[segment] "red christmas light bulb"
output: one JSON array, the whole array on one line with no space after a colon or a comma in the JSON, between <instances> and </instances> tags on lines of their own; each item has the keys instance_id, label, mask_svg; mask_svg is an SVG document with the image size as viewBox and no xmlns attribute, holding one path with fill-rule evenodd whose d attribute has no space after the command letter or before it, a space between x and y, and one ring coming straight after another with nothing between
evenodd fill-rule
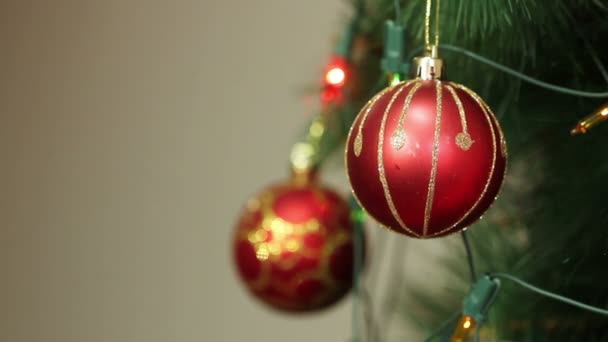
<instances>
[{"instance_id":1,"label":"red christmas light bulb","mask_svg":"<svg viewBox=\"0 0 608 342\"><path fill-rule=\"evenodd\" d=\"M335 66L331 68L326 72L325 80L328 85L339 87L343 86L345 82L346 76L344 69L338 66Z\"/></svg>"},{"instance_id":2,"label":"red christmas light bulb","mask_svg":"<svg viewBox=\"0 0 608 342\"><path fill-rule=\"evenodd\" d=\"M333 56L325 69L324 84L324 88L321 95L322 102L326 104L335 103L340 103L342 99L343 89L348 79L348 63L344 57L338 56Z\"/></svg>"}]
</instances>

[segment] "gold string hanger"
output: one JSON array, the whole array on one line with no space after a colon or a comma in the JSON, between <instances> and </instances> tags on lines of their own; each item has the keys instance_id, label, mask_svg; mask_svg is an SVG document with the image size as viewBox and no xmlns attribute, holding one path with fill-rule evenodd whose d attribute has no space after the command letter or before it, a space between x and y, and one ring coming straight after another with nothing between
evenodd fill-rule
<instances>
[{"instance_id":1,"label":"gold string hanger","mask_svg":"<svg viewBox=\"0 0 608 342\"><path fill-rule=\"evenodd\" d=\"M426 80L442 79L444 71L442 60L438 58L439 32L440 0L435 0L434 29L434 42L431 44L431 28L433 0L426 0L426 9L424 25L425 50L423 56L414 58L412 71L414 77Z\"/></svg>"},{"instance_id":2,"label":"gold string hanger","mask_svg":"<svg viewBox=\"0 0 608 342\"><path fill-rule=\"evenodd\" d=\"M426 0L426 4L425 25L424 29L425 41L425 50L430 53L431 51L436 50L439 44L439 36L440 0L435 0L435 17L434 42L432 45L430 39L431 33L430 35L432 4L433 0Z\"/></svg>"}]
</instances>

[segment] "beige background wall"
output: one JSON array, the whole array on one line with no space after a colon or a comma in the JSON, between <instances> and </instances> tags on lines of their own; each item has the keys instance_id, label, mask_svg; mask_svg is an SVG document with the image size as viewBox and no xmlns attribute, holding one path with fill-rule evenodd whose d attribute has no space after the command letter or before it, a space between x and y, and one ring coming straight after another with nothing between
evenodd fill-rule
<instances>
[{"instance_id":1,"label":"beige background wall","mask_svg":"<svg viewBox=\"0 0 608 342\"><path fill-rule=\"evenodd\" d=\"M286 160L290 147L315 109L314 99L304 100L298 89L316 80L330 50L332 34L339 32L347 11L342 0L170 1L151 0L71 1L4 1L0 3L0 342L42 342L347 341L350 334L350 299L318 315L295 318L277 314L251 300L237 281L230 257L229 243L236 214L248 195L286 175ZM330 171L329 180L345 190L341 169Z\"/></svg>"},{"instance_id":2,"label":"beige background wall","mask_svg":"<svg viewBox=\"0 0 608 342\"><path fill-rule=\"evenodd\" d=\"M298 94L298 88L315 79L329 49L331 34L340 30L341 0L173 1L114 0L110 1L14 1L1 1L0 7L0 342L305 341L345 341L349 331L349 306L347 302L321 315L297 320L270 312L249 299L236 280L227 247L235 215L245 198L268 182L284 177L286 156L312 109Z\"/></svg>"}]
</instances>

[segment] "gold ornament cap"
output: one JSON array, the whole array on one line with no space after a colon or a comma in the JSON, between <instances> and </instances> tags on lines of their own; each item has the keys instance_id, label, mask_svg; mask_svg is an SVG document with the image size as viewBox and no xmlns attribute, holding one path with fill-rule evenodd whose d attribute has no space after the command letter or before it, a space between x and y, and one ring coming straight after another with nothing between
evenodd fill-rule
<instances>
[{"instance_id":1,"label":"gold ornament cap","mask_svg":"<svg viewBox=\"0 0 608 342\"><path fill-rule=\"evenodd\" d=\"M412 70L415 72L414 77L419 78L423 80L427 80L442 79L444 74L444 65L443 60L438 58L438 49L436 45L432 45L426 49L423 56L414 58L413 62L413 66Z\"/></svg>"},{"instance_id":2,"label":"gold ornament cap","mask_svg":"<svg viewBox=\"0 0 608 342\"><path fill-rule=\"evenodd\" d=\"M305 169L299 169L292 166L291 169L291 177L290 179L291 183L297 186L306 186L317 181L318 171L317 167L313 167Z\"/></svg>"},{"instance_id":3,"label":"gold ornament cap","mask_svg":"<svg viewBox=\"0 0 608 342\"><path fill-rule=\"evenodd\" d=\"M302 142L294 145L291 152L290 160L291 182L297 185L306 185L316 180L318 165L317 155L318 151L310 142Z\"/></svg>"}]
</instances>

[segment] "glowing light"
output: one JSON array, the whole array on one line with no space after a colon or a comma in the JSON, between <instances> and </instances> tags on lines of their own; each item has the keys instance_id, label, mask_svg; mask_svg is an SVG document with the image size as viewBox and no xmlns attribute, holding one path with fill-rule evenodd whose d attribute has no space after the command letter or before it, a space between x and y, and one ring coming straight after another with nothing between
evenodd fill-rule
<instances>
[{"instance_id":1,"label":"glowing light","mask_svg":"<svg viewBox=\"0 0 608 342\"><path fill-rule=\"evenodd\" d=\"M309 132L312 137L317 137L315 138L321 137L321 136L325 130L324 124L323 123L319 121L316 121L312 123L309 129Z\"/></svg>"},{"instance_id":2,"label":"glowing light","mask_svg":"<svg viewBox=\"0 0 608 342\"><path fill-rule=\"evenodd\" d=\"M470 334L475 330L476 322L471 316L465 315L462 316L451 337L449 342L465 342L469 341Z\"/></svg>"},{"instance_id":3,"label":"glowing light","mask_svg":"<svg viewBox=\"0 0 608 342\"><path fill-rule=\"evenodd\" d=\"M342 68L335 66L337 67L333 67L327 71L325 78L326 82L330 85L335 86L341 86L344 84L346 76L345 72Z\"/></svg>"},{"instance_id":4,"label":"glowing light","mask_svg":"<svg viewBox=\"0 0 608 342\"><path fill-rule=\"evenodd\" d=\"M400 75L396 73L392 75L390 82L390 86L394 86L401 82Z\"/></svg>"},{"instance_id":5,"label":"glowing light","mask_svg":"<svg viewBox=\"0 0 608 342\"><path fill-rule=\"evenodd\" d=\"M591 114L587 116L580 120L577 124L571 131L571 135L576 135L585 133L594 127L607 120L608 120L608 104L603 105L603 106L596 110Z\"/></svg>"},{"instance_id":6,"label":"glowing light","mask_svg":"<svg viewBox=\"0 0 608 342\"><path fill-rule=\"evenodd\" d=\"M304 170L309 169L313 165L314 161L314 156L316 151L312 145L308 143L296 143L292 149L291 154L291 162L294 168L298 170Z\"/></svg>"},{"instance_id":7,"label":"glowing light","mask_svg":"<svg viewBox=\"0 0 608 342\"><path fill-rule=\"evenodd\" d=\"M332 86L327 86L323 91L321 95L321 100L325 103L330 103L340 98L340 93L336 88Z\"/></svg>"},{"instance_id":8,"label":"glowing light","mask_svg":"<svg viewBox=\"0 0 608 342\"><path fill-rule=\"evenodd\" d=\"M364 223L366 219L366 215L363 209L357 207L357 208L352 210L351 215L352 220L357 223L359 224L363 224Z\"/></svg>"}]
</instances>

